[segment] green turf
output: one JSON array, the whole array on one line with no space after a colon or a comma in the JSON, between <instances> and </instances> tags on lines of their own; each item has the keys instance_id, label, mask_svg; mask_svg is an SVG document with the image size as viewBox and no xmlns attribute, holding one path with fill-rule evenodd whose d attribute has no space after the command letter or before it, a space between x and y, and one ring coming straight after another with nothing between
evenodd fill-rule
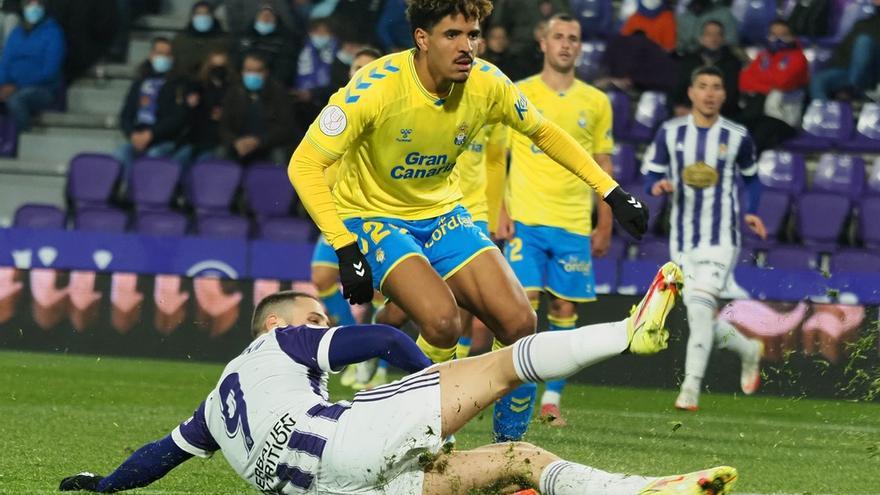
<instances>
[{"instance_id":1,"label":"green turf","mask_svg":"<svg viewBox=\"0 0 880 495\"><path fill-rule=\"evenodd\" d=\"M880 493L876 479L880 468L880 407L874 404L704 394L699 414L671 411L674 392L569 385L563 403L570 425L562 430L534 423L526 439L567 458L607 470L651 474L671 474L723 463L739 467L741 478L737 493L860 494ZM222 366L195 363L0 352L0 494L52 493L61 477L86 469L101 473L108 473L134 449L165 434L189 414L213 387ZM192 460L141 493L250 493L219 455L207 461ZM490 435L491 418L486 414L457 436L459 449L484 444ZM335 382L330 390L338 400L347 396Z\"/></svg>"}]
</instances>

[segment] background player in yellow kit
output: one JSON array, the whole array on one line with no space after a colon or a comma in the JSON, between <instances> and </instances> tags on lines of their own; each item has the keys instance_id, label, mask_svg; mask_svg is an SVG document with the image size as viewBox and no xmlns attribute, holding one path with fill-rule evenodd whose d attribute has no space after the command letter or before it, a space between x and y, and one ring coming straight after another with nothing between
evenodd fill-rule
<instances>
[{"instance_id":1,"label":"background player in yellow kit","mask_svg":"<svg viewBox=\"0 0 880 495\"><path fill-rule=\"evenodd\" d=\"M485 125L500 122L531 138L535 144L603 196L624 229L639 237L647 228L647 210L636 198L622 190L566 132L540 116L528 100L499 69L473 56L480 34L479 24L492 10L489 0L411 0L407 9L416 48L386 56L364 67L351 83L335 94L310 128L290 160L289 175L305 207L337 254L344 297L357 304L371 301L374 286L406 312L421 330L418 345L435 363L452 359L461 330L458 306L465 308L486 323L501 343L508 345L535 331L536 318L526 296L500 252L460 204L462 194L454 171L458 155ZM336 185L331 192L324 180L324 169L341 159ZM525 426L507 434L496 430L496 438L503 440L520 437Z\"/></svg>"},{"instance_id":2,"label":"background player in yellow kit","mask_svg":"<svg viewBox=\"0 0 880 495\"><path fill-rule=\"evenodd\" d=\"M550 330L568 330L577 327L577 303L595 300L595 293L591 254L600 256L606 253L610 242L613 219L611 209L601 201L598 206L598 221L596 229L592 230L593 191L575 175L561 167L532 143L528 137L514 132L511 136L511 165L506 187L506 208L502 212L497 237L509 240L504 254L536 309L542 292L548 292L551 297L548 317ZM541 41L541 48L544 53L544 65L541 73L516 84L544 117L565 129L610 175L612 169L612 111L609 99L603 92L576 79L574 70L581 46L581 25L570 16L559 14L549 20ZM558 426L565 425L559 406L565 379L547 383L541 402L541 416Z\"/></svg>"}]
</instances>

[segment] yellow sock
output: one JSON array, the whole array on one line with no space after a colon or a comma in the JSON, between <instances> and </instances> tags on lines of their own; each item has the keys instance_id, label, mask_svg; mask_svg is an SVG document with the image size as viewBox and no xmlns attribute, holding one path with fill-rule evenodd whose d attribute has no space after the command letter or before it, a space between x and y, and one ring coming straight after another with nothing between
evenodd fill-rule
<instances>
[{"instance_id":1,"label":"yellow sock","mask_svg":"<svg viewBox=\"0 0 880 495\"><path fill-rule=\"evenodd\" d=\"M456 346L456 352L455 350L456 359L463 359L468 357L471 348L471 344L462 344L460 341Z\"/></svg>"},{"instance_id":2,"label":"yellow sock","mask_svg":"<svg viewBox=\"0 0 880 495\"><path fill-rule=\"evenodd\" d=\"M540 304L540 299L530 299L529 301L531 306L534 311L538 311Z\"/></svg>"},{"instance_id":3,"label":"yellow sock","mask_svg":"<svg viewBox=\"0 0 880 495\"><path fill-rule=\"evenodd\" d=\"M435 346L429 343L420 334L416 341L418 346L432 362L439 363L452 360L455 356L457 347L456 346L446 349Z\"/></svg>"},{"instance_id":4,"label":"yellow sock","mask_svg":"<svg viewBox=\"0 0 880 495\"><path fill-rule=\"evenodd\" d=\"M499 350L504 348L507 346L504 344L496 338L493 340L492 351L494 351Z\"/></svg>"}]
</instances>

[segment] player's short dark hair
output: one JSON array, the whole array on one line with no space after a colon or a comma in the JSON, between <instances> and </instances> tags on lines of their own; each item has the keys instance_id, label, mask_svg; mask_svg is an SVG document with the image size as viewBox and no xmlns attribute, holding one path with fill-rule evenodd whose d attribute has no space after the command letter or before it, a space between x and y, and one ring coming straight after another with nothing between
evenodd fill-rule
<instances>
[{"instance_id":1,"label":"player's short dark hair","mask_svg":"<svg viewBox=\"0 0 880 495\"><path fill-rule=\"evenodd\" d=\"M719 28L723 34L726 31L724 26L720 21L712 19L711 19L704 22L701 27L701 33L704 31L707 26L713 25Z\"/></svg>"},{"instance_id":2,"label":"player's short dark hair","mask_svg":"<svg viewBox=\"0 0 880 495\"><path fill-rule=\"evenodd\" d=\"M480 22L486 19L493 10L493 6L491 0L407 0L407 6L406 12L413 34L417 28L429 31L446 16L459 14L470 20L476 20Z\"/></svg>"},{"instance_id":3,"label":"player's short dark hair","mask_svg":"<svg viewBox=\"0 0 880 495\"><path fill-rule=\"evenodd\" d=\"M382 58L382 53L377 49L369 46L359 49L355 54L355 58L362 56L369 56L375 59Z\"/></svg>"},{"instance_id":4,"label":"player's short dark hair","mask_svg":"<svg viewBox=\"0 0 880 495\"><path fill-rule=\"evenodd\" d=\"M251 322L251 329L252 337L256 338L265 331L265 321L271 313L276 312L283 304L290 304L301 298L308 298L320 302L320 299L312 295L302 292L289 290L274 293L267 296L258 303L254 311Z\"/></svg>"},{"instance_id":5,"label":"player's short dark hair","mask_svg":"<svg viewBox=\"0 0 880 495\"><path fill-rule=\"evenodd\" d=\"M693 85L696 81L699 76L706 75L718 77L724 83L724 76L722 72L718 67L706 65L696 68L691 74L691 85Z\"/></svg>"},{"instance_id":6,"label":"player's short dark hair","mask_svg":"<svg viewBox=\"0 0 880 495\"><path fill-rule=\"evenodd\" d=\"M572 16L568 14L562 13L557 13L549 17L548 22L556 20L556 21L569 22L576 22L577 20Z\"/></svg>"}]
</instances>

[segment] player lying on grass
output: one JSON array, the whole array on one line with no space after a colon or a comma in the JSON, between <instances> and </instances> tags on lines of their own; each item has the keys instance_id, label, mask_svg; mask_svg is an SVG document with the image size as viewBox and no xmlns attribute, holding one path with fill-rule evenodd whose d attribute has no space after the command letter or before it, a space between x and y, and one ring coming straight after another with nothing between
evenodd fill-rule
<instances>
[{"instance_id":1,"label":"player lying on grass","mask_svg":"<svg viewBox=\"0 0 880 495\"><path fill-rule=\"evenodd\" d=\"M666 347L668 333L663 326L681 282L681 271L670 262L662 268L642 302L622 321L529 336L506 348L482 356L435 365L390 384L356 394L351 402L328 403L327 374L367 358L383 357L396 366L413 371L429 365L429 361L408 336L390 326L372 325L327 328L328 319L317 299L294 292L282 292L265 298L254 311L254 342L226 366L216 387L190 417L164 438L140 448L107 478L84 472L63 480L59 489L113 492L149 485L192 456L205 457L220 449L233 469L251 485L268 494L464 494L483 489L532 486L545 495L726 494L737 476L734 468L718 467L692 474L659 478L614 474L564 460L540 448L524 443L493 444L473 450L441 452L445 437L456 432L505 393L524 383L565 377L595 363L622 353L653 354Z\"/></svg>"}]
</instances>

